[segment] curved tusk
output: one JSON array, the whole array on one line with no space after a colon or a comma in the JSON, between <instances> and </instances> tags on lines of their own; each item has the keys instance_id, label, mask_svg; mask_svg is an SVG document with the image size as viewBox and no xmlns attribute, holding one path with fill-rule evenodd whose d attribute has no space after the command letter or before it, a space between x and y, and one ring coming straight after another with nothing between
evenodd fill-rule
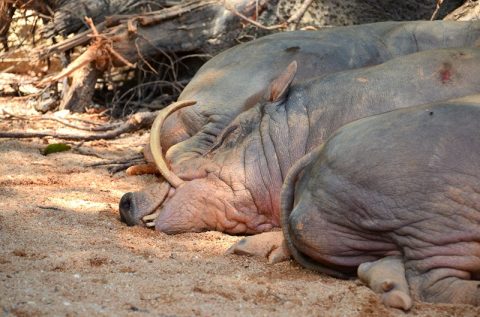
<instances>
[{"instance_id":1,"label":"curved tusk","mask_svg":"<svg viewBox=\"0 0 480 317\"><path fill-rule=\"evenodd\" d=\"M172 187L177 188L185 182L172 172L168 167L164 157L161 145L161 129L166 118L172 113L184 107L194 105L197 101L187 100L182 101L178 101L171 104L162 110L160 112L154 121L152 125L150 136L150 147L153 158L156 165L160 173L165 179Z\"/></svg>"}]
</instances>

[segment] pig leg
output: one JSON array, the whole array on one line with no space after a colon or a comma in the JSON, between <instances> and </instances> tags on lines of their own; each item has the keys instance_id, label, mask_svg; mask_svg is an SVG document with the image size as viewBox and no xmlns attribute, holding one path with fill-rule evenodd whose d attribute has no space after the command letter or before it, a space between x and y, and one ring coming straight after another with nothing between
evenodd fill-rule
<instances>
[{"instance_id":1,"label":"pig leg","mask_svg":"<svg viewBox=\"0 0 480 317\"><path fill-rule=\"evenodd\" d=\"M470 280L471 274L467 272L449 268L434 269L422 274L407 271L407 277L413 292L417 293L421 301L443 303L466 304L480 306L480 281L476 280Z\"/></svg>"},{"instance_id":2,"label":"pig leg","mask_svg":"<svg viewBox=\"0 0 480 317\"><path fill-rule=\"evenodd\" d=\"M359 266L357 271L359 279L369 286L373 291L381 295L381 300L384 305L405 310L409 310L412 305L412 300L409 294L409 288L405 276L405 271L403 262L401 256L389 256L373 262L367 262L363 263Z\"/></svg>"},{"instance_id":3,"label":"pig leg","mask_svg":"<svg viewBox=\"0 0 480 317\"><path fill-rule=\"evenodd\" d=\"M272 232L267 232L243 238L232 246L225 252L228 254L232 254L254 256L260 256L268 259L269 263L277 263L288 260L290 256L283 236L283 232L279 231L274 231Z\"/></svg>"}]
</instances>

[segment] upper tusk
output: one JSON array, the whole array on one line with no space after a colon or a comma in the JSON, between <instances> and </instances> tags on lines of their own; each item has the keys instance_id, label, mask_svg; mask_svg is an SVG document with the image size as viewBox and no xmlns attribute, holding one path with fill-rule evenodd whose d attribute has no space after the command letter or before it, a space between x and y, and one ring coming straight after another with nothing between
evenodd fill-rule
<instances>
[{"instance_id":1,"label":"upper tusk","mask_svg":"<svg viewBox=\"0 0 480 317\"><path fill-rule=\"evenodd\" d=\"M177 188L185 182L172 172L168 167L165 159L163 155L163 151L161 145L161 130L164 122L167 117L172 113L184 107L194 105L197 101L189 100L182 101L178 101L169 105L160 112L154 121L151 129L150 138L150 146L151 152L158 169L160 173L165 179L172 187Z\"/></svg>"}]
</instances>

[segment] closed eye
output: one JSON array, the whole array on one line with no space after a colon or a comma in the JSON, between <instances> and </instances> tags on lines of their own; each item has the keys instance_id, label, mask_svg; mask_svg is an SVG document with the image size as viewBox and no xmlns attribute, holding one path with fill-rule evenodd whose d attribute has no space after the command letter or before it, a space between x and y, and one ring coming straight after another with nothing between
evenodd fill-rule
<instances>
[{"instance_id":1,"label":"closed eye","mask_svg":"<svg viewBox=\"0 0 480 317\"><path fill-rule=\"evenodd\" d=\"M209 151L209 153L212 152L221 146L229 136L231 136L233 132L237 130L237 129L241 127L237 124L233 124L224 129L224 130L221 134L217 139L217 140Z\"/></svg>"}]
</instances>

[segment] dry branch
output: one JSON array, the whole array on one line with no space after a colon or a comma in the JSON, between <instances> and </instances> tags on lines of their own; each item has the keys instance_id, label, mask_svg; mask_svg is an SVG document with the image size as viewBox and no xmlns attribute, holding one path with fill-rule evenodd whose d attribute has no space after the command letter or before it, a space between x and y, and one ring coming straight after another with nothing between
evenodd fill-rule
<instances>
[{"instance_id":1,"label":"dry branch","mask_svg":"<svg viewBox=\"0 0 480 317\"><path fill-rule=\"evenodd\" d=\"M312 4L313 0L305 0L302 5L295 14L292 15L287 21L287 23L291 23L293 29L296 29L300 21L306 12L309 6Z\"/></svg>"},{"instance_id":2,"label":"dry branch","mask_svg":"<svg viewBox=\"0 0 480 317\"><path fill-rule=\"evenodd\" d=\"M143 154L137 154L130 157L121 159L109 160L104 161L100 162L92 163L87 165L88 167L92 167L101 166L118 164L122 165L128 163L132 161L142 161L144 158Z\"/></svg>"},{"instance_id":3,"label":"dry branch","mask_svg":"<svg viewBox=\"0 0 480 317\"><path fill-rule=\"evenodd\" d=\"M435 20L437 16L442 4L443 4L444 0L436 0L436 7L430 19L431 21Z\"/></svg>"},{"instance_id":4,"label":"dry branch","mask_svg":"<svg viewBox=\"0 0 480 317\"><path fill-rule=\"evenodd\" d=\"M108 171L112 174L114 174L120 171L126 170L127 175L153 174L158 173L155 165L150 163L146 163L143 154L140 153L133 156L126 158L118 160L108 160L100 162L85 165L85 167L90 167L107 166Z\"/></svg>"},{"instance_id":5,"label":"dry branch","mask_svg":"<svg viewBox=\"0 0 480 317\"><path fill-rule=\"evenodd\" d=\"M122 122L108 123L106 124L84 119L78 118L62 118L55 116L29 116L14 114L4 109L2 111L4 115L8 118L18 119L22 120L31 121L52 121L57 122L67 127L73 128L79 130L94 132L110 131L122 125ZM82 125L73 124L69 120L82 122Z\"/></svg>"},{"instance_id":6,"label":"dry branch","mask_svg":"<svg viewBox=\"0 0 480 317\"><path fill-rule=\"evenodd\" d=\"M60 139L78 141L90 141L104 139L113 139L125 133L130 133L145 128L149 128L158 114L159 110L155 112L143 112L137 113L129 117L127 121L112 130L107 132L85 135L50 132L0 132L0 138L39 138L50 137Z\"/></svg>"}]
</instances>

